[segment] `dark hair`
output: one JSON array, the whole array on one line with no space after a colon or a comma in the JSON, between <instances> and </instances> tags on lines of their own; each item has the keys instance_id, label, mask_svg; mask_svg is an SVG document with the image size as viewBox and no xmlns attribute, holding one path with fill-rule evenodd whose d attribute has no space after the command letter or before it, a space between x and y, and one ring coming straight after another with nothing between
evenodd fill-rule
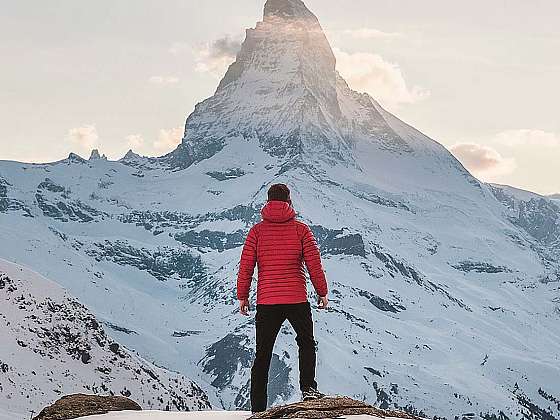
<instances>
[{"instance_id":1,"label":"dark hair","mask_svg":"<svg viewBox=\"0 0 560 420\"><path fill-rule=\"evenodd\" d=\"M290 195L290 191L286 184L274 184L269 188L268 193L268 201L274 201L272 200L280 201L291 202Z\"/></svg>"}]
</instances>

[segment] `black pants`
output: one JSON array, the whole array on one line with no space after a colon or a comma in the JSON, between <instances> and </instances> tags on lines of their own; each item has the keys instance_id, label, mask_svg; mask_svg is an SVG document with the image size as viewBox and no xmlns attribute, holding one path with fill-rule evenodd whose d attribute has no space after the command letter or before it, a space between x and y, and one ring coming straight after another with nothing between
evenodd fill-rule
<instances>
[{"instance_id":1,"label":"black pants","mask_svg":"<svg viewBox=\"0 0 560 420\"><path fill-rule=\"evenodd\" d=\"M267 390L269 370L274 344L278 333L284 321L288 319L297 334L296 339L299 351L300 390L310 386L317 388L315 380L316 354L311 307L309 302L294 304L257 305L256 320L256 354L251 373L251 406L253 412L264 411L267 406Z\"/></svg>"}]
</instances>

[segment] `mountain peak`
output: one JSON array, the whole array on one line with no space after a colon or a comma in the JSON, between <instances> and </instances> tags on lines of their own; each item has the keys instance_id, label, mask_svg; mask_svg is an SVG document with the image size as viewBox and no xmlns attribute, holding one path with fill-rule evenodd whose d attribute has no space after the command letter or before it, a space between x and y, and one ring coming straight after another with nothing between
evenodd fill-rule
<instances>
[{"instance_id":1,"label":"mountain peak","mask_svg":"<svg viewBox=\"0 0 560 420\"><path fill-rule=\"evenodd\" d=\"M99 149L93 149L91 152L89 159L90 161L97 160L107 160L107 158L105 154L101 155L100 154L98 150Z\"/></svg>"},{"instance_id":2,"label":"mountain peak","mask_svg":"<svg viewBox=\"0 0 560 420\"><path fill-rule=\"evenodd\" d=\"M121 157L121 161L125 161L139 159L141 156L133 151L134 150L130 149L128 151L122 159Z\"/></svg>"},{"instance_id":3,"label":"mountain peak","mask_svg":"<svg viewBox=\"0 0 560 420\"><path fill-rule=\"evenodd\" d=\"M306 19L311 18L315 18L315 16L305 5L302 0L267 0L267 1L264 7L264 20L271 17L290 18L302 18Z\"/></svg>"},{"instance_id":4,"label":"mountain peak","mask_svg":"<svg viewBox=\"0 0 560 420\"><path fill-rule=\"evenodd\" d=\"M99 153L98 149L93 149L91 152L89 160L94 160L101 159L100 153Z\"/></svg>"},{"instance_id":5,"label":"mountain peak","mask_svg":"<svg viewBox=\"0 0 560 420\"><path fill-rule=\"evenodd\" d=\"M447 150L417 132L413 137L406 125L381 108L371 97L353 91L336 71L336 58L318 19L301 0L267 0L264 7L264 18L253 28L249 28L235 60L229 67L213 96L198 104L187 119L182 143L172 152L162 158L172 167L186 168L191 165L213 157L230 145L237 148L241 139L258 142L258 149L284 162L321 162L331 166L339 165L360 169L371 164L358 149L359 145L393 153L410 153L415 150L445 154L444 161L457 165Z\"/></svg>"},{"instance_id":6,"label":"mountain peak","mask_svg":"<svg viewBox=\"0 0 560 420\"><path fill-rule=\"evenodd\" d=\"M86 160L77 154L73 152L70 152L68 156L67 161L73 163L85 163L86 161Z\"/></svg>"},{"instance_id":7,"label":"mountain peak","mask_svg":"<svg viewBox=\"0 0 560 420\"><path fill-rule=\"evenodd\" d=\"M172 166L184 168L215 155L236 138L253 139L257 140L261 149L270 155L288 160L309 153L334 162L351 162L350 152L336 123L341 117L341 110L337 99L335 57L317 17L309 10L301 0L268 0L264 7L264 19L253 28L247 29L246 37L236 57L218 86L214 95L196 106L194 111L187 119L183 141L176 150L165 156Z\"/></svg>"}]
</instances>

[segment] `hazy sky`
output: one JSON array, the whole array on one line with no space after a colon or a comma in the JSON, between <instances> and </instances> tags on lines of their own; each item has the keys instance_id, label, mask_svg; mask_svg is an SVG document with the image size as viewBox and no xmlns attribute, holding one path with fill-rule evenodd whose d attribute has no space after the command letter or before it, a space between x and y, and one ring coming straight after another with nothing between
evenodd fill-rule
<instances>
[{"instance_id":1,"label":"hazy sky","mask_svg":"<svg viewBox=\"0 0 560 420\"><path fill-rule=\"evenodd\" d=\"M111 158L120 158L130 147L143 154L160 155L172 149L180 140L185 119L196 103L211 95L248 28L261 19L264 0L49 0L0 0L0 129L0 158L24 161L51 161L61 159L73 150L86 157L94 146ZM556 0L421 0L309 0L305 2L318 16L337 54L339 70L357 90L367 91L395 114L451 149L480 179L505 183L543 193L560 192L560 24L560 1Z\"/></svg>"}]
</instances>

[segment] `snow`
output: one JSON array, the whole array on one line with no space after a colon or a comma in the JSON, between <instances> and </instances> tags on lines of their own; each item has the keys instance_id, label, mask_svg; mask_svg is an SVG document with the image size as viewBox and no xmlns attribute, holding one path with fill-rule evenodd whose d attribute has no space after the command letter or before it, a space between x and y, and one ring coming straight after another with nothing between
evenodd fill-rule
<instances>
[{"instance_id":1,"label":"snow","mask_svg":"<svg viewBox=\"0 0 560 420\"><path fill-rule=\"evenodd\" d=\"M117 412L104 415L89 416L82 419L87 420L132 420L139 419L162 420L181 420L198 419L221 420L235 420L246 419L251 416L251 412L228 412L224 411L218 412L201 412L179 413L173 413L158 411L149 411L139 412L135 411L129 412Z\"/></svg>"},{"instance_id":2,"label":"snow","mask_svg":"<svg viewBox=\"0 0 560 420\"><path fill-rule=\"evenodd\" d=\"M25 418L26 419L29 417L25 415L25 416L21 413L12 412L4 409L0 407L0 420L17 420Z\"/></svg>"},{"instance_id":3,"label":"snow","mask_svg":"<svg viewBox=\"0 0 560 420\"><path fill-rule=\"evenodd\" d=\"M496 184L494 183L489 185L491 185L517 198L517 199L526 201L537 198L544 198L544 196L533 192L510 186L501 184Z\"/></svg>"},{"instance_id":4,"label":"snow","mask_svg":"<svg viewBox=\"0 0 560 420\"><path fill-rule=\"evenodd\" d=\"M75 393L87 393L132 395L143 408L198 409L209 409L207 398L198 387L178 374L161 369L125 349L107 337L100 324L87 310L55 283L22 266L0 259L0 298L2 302L0 321L3 337L0 343L0 366L2 374L0 378L0 404L7 410L17 413L13 418L33 412L37 414L41 409L63 395Z\"/></svg>"},{"instance_id":5,"label":"snow","mask_svg":"<svg viewBox=\"0 0 560 420\"><path fill-rule=\"evenodd\" d=\"M172 413L159 411L129 412L125 411L123 412L116 412L102 415L83 417L83 420L134 420L138 419L161 420L186 420L197 419L220 420L235 420L246 419L251 416L251 412L237 411L238 412L224 411L194 412L188 413ZM354 416L344 416L345 419L354 420L375 420L381 418L374 416L356 415ZM395 420L390 417L386 417L385 420Z\"/></svg>"}]
</instances>

